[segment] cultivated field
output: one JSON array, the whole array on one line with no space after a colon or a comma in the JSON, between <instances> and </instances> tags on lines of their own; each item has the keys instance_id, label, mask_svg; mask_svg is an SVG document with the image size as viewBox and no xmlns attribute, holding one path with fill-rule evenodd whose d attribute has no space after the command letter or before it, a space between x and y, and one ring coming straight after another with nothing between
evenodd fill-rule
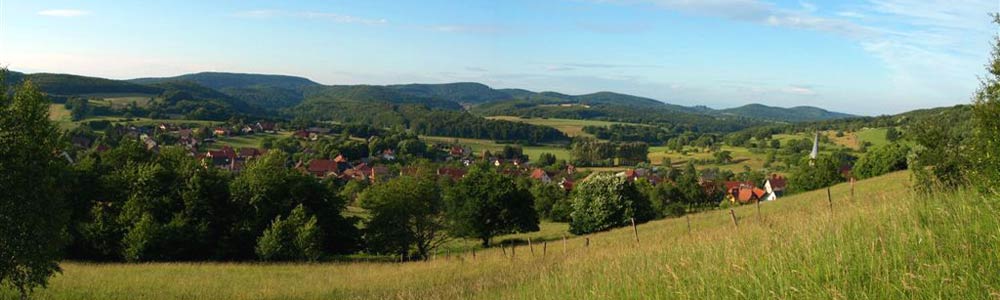
<instances>
[{"instance_id":1,"label":"cultivated field","mask_svg":"<svg viewBox=\"0 0 1000 300\"><path fill-rule=\"evenodd\" d=\"M760 215L752 204L735 209L738 228L727 210L690 215L690 232L685 218L657 221L638 226L639 243L635 241L631 228L549 242L544 256L537 242L532 253L527 246L519 246L511 257L509 249L479 250L475 258L468 252L427 262L393 263L254 264L248 263L183 263L117 264L63 263L64 273L53 278L49 288L35 293L36 299L538 299L750 299L773 298L798 299L985 299L1000 296L1000 252L994 251L1000 244L998 201L967 193L922 197L911 194L908 173L903 172L858 182L852 199L849 184L833 186L831 207L825 191L816 191L760 204ZM15 296L8 290L0 293L4 297Z\"/></svg>"}]
</instances>

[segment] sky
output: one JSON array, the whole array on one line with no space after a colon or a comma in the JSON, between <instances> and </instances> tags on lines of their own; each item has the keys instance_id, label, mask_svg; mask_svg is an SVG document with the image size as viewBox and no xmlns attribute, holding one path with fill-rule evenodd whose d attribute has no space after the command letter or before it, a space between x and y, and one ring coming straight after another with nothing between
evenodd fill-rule
<instances>
[{"instance_id":1,"label":"sky","mask_svg":"<svg viewBox=\"0 0 1000 300\"><path fill-rule=\"evenodd\" d=\"M1000 10L999 0L864 0L818 1L710 0L644 0L280 1L116 1L0 0L0 64L16 71L66 73L118 79L167 76L206 71L262 73L303 76L324 84L377 84L479 82L498 88L519 88L575 94L610 91L649 97L669 103L723 108L755 103L785 107L808 105L862 115L892 114L914 109L969 103L982 75L999 28L988 14Z\"/></svg>"}]
</instances>

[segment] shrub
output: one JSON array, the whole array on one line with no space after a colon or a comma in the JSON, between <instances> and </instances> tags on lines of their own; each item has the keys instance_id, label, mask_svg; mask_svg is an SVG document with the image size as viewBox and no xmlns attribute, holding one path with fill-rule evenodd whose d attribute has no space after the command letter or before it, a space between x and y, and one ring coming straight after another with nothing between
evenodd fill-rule
<instances>
[{"instance_id":1,"label":"shrub","mask_svg":"<svg viewBox=\"0 0 1000 300\"><path fill-rule=\"evenodd\" d=\"M633 217L637 223L648 221L655 216L648 199L642 195L633 183L624 178L606 174L592 177L582 182L574 193L572 205L573 209L571 216L570 231L575 234L583 234L606 230L611 228L623 226L629 223Z\"/></svg>"}]
</instances>

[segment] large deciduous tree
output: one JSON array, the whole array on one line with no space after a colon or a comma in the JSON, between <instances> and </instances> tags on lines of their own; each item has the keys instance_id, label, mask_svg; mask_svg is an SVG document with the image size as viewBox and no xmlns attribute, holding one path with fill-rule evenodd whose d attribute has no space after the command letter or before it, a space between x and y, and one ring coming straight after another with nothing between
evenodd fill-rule
<instances>
[{"instance_id":1,"label":"large deciduous tree","mask_svg":"<svg viewBox=\"0 0 1000 300\"><path fill-rule=\"evenodd\" d=\"M0 79L0 192L0 268L0 284L12 286L25 298L36 287L45 285L49 277L60 269L57 263L67 239L66 227L69 215L65 205L59 178L64 175L65 163L58 155L61 147L57 128L48 120L49 102L33 84L26 82L20 85L12 97L8 96L5 82ZM1 70L0 77L5 77L6 70Z\"/></svg>"},{"instance_id":2,"label":"large deciduous tree","mask_svg":"<svg viewBox=\"0 0 1000 300\"><path fill-rule=\"evenodd\" d=\"M487 165L477 165L472 168L469 173L446 192L445 203L452 234L459 237L470 237L480 239L484 247L489 247L491 239L495 236L508 233L537 231L539 222L537 214L534 208L534 202L532 194L526 189L517 185L512 177L501 174Z\"/></svg>"},{"instance_id":3,"label":"large deciduous tree","mask_svg":"<svg viewBox=\"0 0 1000 300\"><path fill-rule=\"evenodd\" d=\"M427 259L432 251L448 239L444 232L446 225L444 214L444 207L440 187L432 178L404 176L373 187L364 192L360 198L362 206L370 212L371 216L365 224L364 235L368 249L376 253L397 254L420 259Z\"/></svg>"}]
</instances>

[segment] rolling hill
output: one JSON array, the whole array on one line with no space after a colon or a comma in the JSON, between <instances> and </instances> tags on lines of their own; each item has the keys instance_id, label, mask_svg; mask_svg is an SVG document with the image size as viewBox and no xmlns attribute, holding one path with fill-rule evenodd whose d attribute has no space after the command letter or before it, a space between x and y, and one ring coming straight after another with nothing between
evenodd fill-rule
<instances>
[{"instance_id":1,"label":"rolling hill","mask_svg":"<svg viewBox=\"0 0 1000 300\"><path fill-rule=\"evenodd\" d=\"M788 108L774 107L755 103L738 107L719 110L717 112L721 114L731 115L759 119L782 122L797 122L816 121L856 117L853 115L829 111L821 108L808 106L800 106Z\"/></svg>"}]
</instances>

